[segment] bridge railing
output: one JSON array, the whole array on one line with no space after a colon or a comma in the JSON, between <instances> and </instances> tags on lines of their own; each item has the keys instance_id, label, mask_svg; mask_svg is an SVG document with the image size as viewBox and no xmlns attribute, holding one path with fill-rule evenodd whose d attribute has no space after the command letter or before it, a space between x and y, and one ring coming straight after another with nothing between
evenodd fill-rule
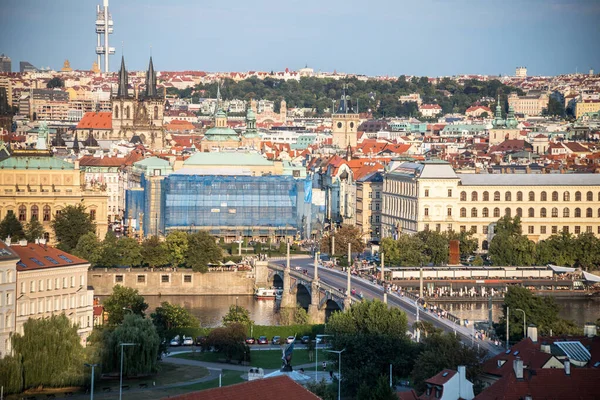
<instances>
[{"instance_id":1,"label":"bridge railing","mask_svg":"<svg viewBox=\"0 0 600 400\"><path fill-rule=\"evenodd\" d=\"M426 308L424 306L423 308L424 301L420 300L418 296L410 292L403 292L404 297L411 299L416 302L422 307L425 312L428 312ZM458 317L448 312L446 312L445 318L450 321L456 324L460 325L462 320Z\"/></svg>"}]
</instances>

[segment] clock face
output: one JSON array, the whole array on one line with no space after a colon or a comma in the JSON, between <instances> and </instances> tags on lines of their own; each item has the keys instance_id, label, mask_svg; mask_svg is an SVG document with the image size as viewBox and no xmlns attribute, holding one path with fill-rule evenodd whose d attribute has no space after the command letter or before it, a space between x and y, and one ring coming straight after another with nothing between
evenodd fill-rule
<instances>
[{"instance_id":1,"label":"clock face","mask_svg":"<svg viewBox=\"0 0 600 400\"><path fill-rule=\"evenodd\" d=\"M354 128L354 122L350 122L350 127L351 129Z\"/></svg>"},{"instance_id":2,"label":"clock face","mask_svg":"<svg viewBox=\"0 0 600 400\"><path fill-rule=\"evenodd\" d=\"M337 125L338 128L342 128L342 123L340 122L338 122Z\"/></svg>"}]
</instances>

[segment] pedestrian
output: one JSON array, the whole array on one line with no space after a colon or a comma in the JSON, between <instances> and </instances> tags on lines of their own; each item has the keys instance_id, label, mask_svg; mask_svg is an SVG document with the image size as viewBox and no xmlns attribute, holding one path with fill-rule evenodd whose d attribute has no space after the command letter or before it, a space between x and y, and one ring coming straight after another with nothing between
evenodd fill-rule
<instances>
[{"instance_id":1,"label":"pedestrian","mask_svg":"<svg viewBox=\"0 0 600 400\"><path fill-rule=\"evenodd\" d=\"M324 360L322 363L323 371L326 371L326 368L327 364Z\"/></svg>"},{"instance_id":2,"label":"pedestrian","mask_svg":"<svg viewBox=\"0 0 600 400\"><path fill-rule=\"evenodd\" d=\"M329 371L330 379L333 379L333 371L331 370Z\"/></svg>"}]
</instances>

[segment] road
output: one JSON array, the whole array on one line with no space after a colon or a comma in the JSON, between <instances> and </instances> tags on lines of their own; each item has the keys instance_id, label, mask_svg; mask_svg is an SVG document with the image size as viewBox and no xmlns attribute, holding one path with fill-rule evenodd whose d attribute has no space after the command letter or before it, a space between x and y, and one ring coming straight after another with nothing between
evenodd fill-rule
<instances>
[{"instance_id":1,"label":"road","mask_svg":"<svg viewBox=\"0 0 600 400\"><path fill-rule=\"evenodd\" d=\"M420 310L418 319L432 323L435 327L443 329L449 332L453 332L461 337L464 343L472 343L484 349L493 356L503 351L501 347L495 346L492 341L473 340L472 324L470 328L456 324L446 319L440 318L436 315ZM351 285L358 293L362 292L365 298L383 300L383 290L382 286L375 284L368 280L357 276L351 276ZM394 293L387 293L387 301L389 305L400 308L407 313L409 326L412 326L416 319L416 306L413 300ZM346 288L347 284L347 273L335 269L325 268L319 265L319 280L325 283L338 288ZM314 276L314 259L308 256L304 258L296 257L291 260L291 267L300 266L301 269L306 269L310 277ZM277 260L272 263L285 265L285 260Z\"/></svg>"}]
</instances>

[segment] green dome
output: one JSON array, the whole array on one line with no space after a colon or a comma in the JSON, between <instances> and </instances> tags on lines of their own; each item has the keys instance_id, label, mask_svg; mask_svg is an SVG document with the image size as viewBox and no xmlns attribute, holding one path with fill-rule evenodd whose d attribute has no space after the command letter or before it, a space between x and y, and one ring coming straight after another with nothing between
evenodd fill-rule
<instances>
[{"instance_id":1,"label":"green dome","mask_svg":"<svg viewBox=\"0 0 600 400\"><path fill-rule=\"evenodd\" d=\"M226 118L227 116L224 110L220 109L219 109L215 115L216 118Z\"/></svg>"},{"instance_id":2,"label":"green dome","mask_svg":"<svg viewBox=\"0 0 600 400\"><path fill-rule=\"evenodd\" d=\"M207 130L205 134L205 140L212 141L222 141L239 140L237 133L232 129L228 127L214 127Z\"/></svg>"},{"instance_id":3,"label":"green dome","mask_svg":"<svg viewBox=\"0 0 600 400\"><path fill-rule=\"evenodd\" d=\"M246 119L251 120L255 120L256 118L256 116L252 108L249 108L247 112Z\"/></svg>"}]
</instances>

